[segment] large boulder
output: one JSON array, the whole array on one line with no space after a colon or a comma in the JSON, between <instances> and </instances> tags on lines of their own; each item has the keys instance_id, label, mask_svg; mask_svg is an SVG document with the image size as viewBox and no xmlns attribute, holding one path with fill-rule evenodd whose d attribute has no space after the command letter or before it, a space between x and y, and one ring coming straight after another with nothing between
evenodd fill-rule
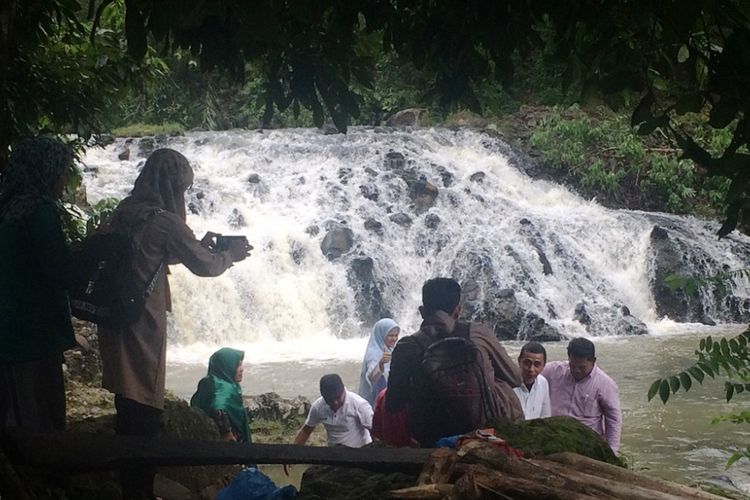
<instances>
[{"instance_id":1,"label":"large boulder","mask_svg":"<svg viewBox=\"0 0 750 500\"><path fill-rule=\"evenodd\" d=\"M419 179L409 183L409 195L412 201L416 213L423 213L433 206L438 195L438 188L430 182L424 179Z\"/></svg>"},{"instance_id":2,"label":"large boulder","mask_svg":"<svg viewBox=\"0 0 750 500\"><path fill-rule=\"evenodd\" d=\"M342 224L336 223L331 225L320 246L322 252L328 260L335 260L352 248L353 244L353 233L351 229Z\"/></svg>"},{"instance_id":3,"label":"large boulder","mask_svg":"<svg viewBox=\"0 0 750 500\"><path fill-rule=\"evenodd\" d=\"M521 322L524 317L524 311L519 305L515 296L514 290L507 288L497 292L494 310L495 316L494 333L497 338L503 340L517 340Z\"/></svg>"},{"instance_id":4,"label":"large boulder","mask_svg":"<svg viewBox=\"0 0 750 500\"><path fill-rule=\"evenodd\" d=\"M295 428L299 426L304 420L311 406L310 402L302 396L298 396L292 399L286 399L273 392L257 395L244 397L245 406L251 421L257 421L262 420L279 422L283 425Z\"/></svg>"},{"instance_id":5,"label":"large boulder","mask_svg":"<svg viewBox=\"0 0 750 500\"><path fill-rule=\"evenodd\" d=\"M704 311L701 299L697 290L686 290L682 288L671 288L666 279L671 275L692 275L692 271L686 266L687 256L679 241L671 236L668 230L659 226L654 226L650 235L650 250L653 258L650 260L651 276L650 284L656 305L656 312L659 317L667 316L674 321L685 322L699 322L704 321Z\"/></svg>"},{"instance_id":6,"label":"large boulder","mask_svg":"<svg viewBox=\"0 0 750 500\"><path fill-rule=\"evenodd\" d=\"M391 316L390 312L384 303L383 293L384 285L375 275L373 259L367 256L360 256L352 259L349 270L347 272L347 280L350 286L354 290L355 296L355 300L360 318L364 323L370 325L382 318Z\"/></svg>"},{"instance_id":7,"label":"large boulder","mask_svg":"<svg viewBox=\"0 0 750 500\"><path fill-rule=\"evenodd\" d=\"M624 465L622 461L617 457L603 438L589 427L570 417L563 416L549 417L551 418L527 420L516 423L495 423L496 435L506 440L510 446L523 452L526 457L538 457L560 452L573 452L597 460L616 465Z\"/></svg>"},{"instance_id":8,"label":"large boulder","mask_svg":"<svg viewBox=\"0 0 750 500\"><path fill-rule=\"evenodd\" d=\"M534 341L538 342L553 341L558 341L566 338L554 327L548 324L545 320L535 313L528 311L523 317L520 323L517 339L525 341Z\"/></svg>"},{"instance_id":9,"label":"large boulder","mask_svg":"<svg viewBox=\"0 0 750 500\"><path fill-rule=\"evenodd\" d=\"M393 490L415 486L417 479L417 474L407 474L398 472L388 473L382 473L361 469L332 466L312 466L304 472L302 479L298 498L302 500L349 500L353 499L366 500L380 500L388 497L388 493Z\"/></svg>"},{"instance_id":10,"label":"large boulder","mask_svg":"<svg viewBox=\"0 0 750 500\"><path fill-rule=\"evenodd\" d=\"M408 126L417 127L421 127L429 125L429 117L427 109L421 108L406 108L408 109L400 110L387 119L386 126L393 127Z\"/></svg>"}]
</instances>

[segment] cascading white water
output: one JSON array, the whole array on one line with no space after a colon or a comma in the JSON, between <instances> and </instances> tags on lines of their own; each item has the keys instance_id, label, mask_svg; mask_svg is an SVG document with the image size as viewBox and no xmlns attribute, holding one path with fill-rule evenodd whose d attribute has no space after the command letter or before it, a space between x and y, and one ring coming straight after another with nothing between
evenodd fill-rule
<instances>
[{"instance_id":1,"label":"cascading white water","mask_svg":"<svg viewBox=\"0 0 750 500\"><path fill-rule=\"evenodd\" d=\"M653 331L657 311L650 285L650 234L655 224L669 228L671 236L700 251L701 275L748 267L747 237L736 234L717 242L717 223L686 217L606 209L550 182L533 180L508 162L496 140L480 132L427 129L409 131L353 128L345 135L325 135L316 130L242 131L193 133L156 142L158 147L173 147L189 158L196 175L188 197L193 213L187 219L199 238L207 230L228 234L246 234L255 248L253 256L216 279L197 278L180 266L173 266L171 279L175 312L170 334L172 345L195 348L195 359L205 360L205 348L232 342L260 346L270 359L299 359L324 351L334 342L342 357L361 358L363 337L369 329L356 296L357 284L351 277L352 258L370 256L380 305L398 320L406 333L417 328L421 285L426 278L451 275L463 281L473 280L476 300L488 300L497 289L512 288L520 306L540 316L557 329L572 334L587 333L573 318L576 304L584 302L593 310L616 310L624 304ZM84 160L88 170L84 175L89 201L126 196L145 158L137 141L119 139L105 149L90 149ZM433 205L421 213L416 210L405 178L386 161L389 151L404 154L405 169L440 189ZM328 229L337 223L352 229L355 244L349 252L329 262L319 247ZM731 291L740 298L750 296L750 283L738 278ZM390 217L407 213L412 223L395 223ZM128 161L117 158L126 148L131 149ZM717 318L716 303L705 305ZM540 255L548 259L546 274ZM607 328L587 334L608 334ZM382 223L379 233L372 221Z\"/></svg>"}]
</instances>

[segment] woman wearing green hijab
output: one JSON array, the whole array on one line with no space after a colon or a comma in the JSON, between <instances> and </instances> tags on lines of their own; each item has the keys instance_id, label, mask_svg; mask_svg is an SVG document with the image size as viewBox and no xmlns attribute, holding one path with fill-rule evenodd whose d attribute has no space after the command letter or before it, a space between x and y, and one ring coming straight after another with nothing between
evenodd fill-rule
<instances>
[{"instance_id":1,"label":"woman wearing green hijab","mask_svg":"<svg viewBox=\"0 0 750 500\"><path fill-rule=\"evenodd\" d=\"M191 399L190 404L201 409L204 413L215 420L223 439L228 441L251 442L251 438L247 415L244 407L241 388L239 383L242 379L243 371L242 363L244 358L244 351L228 348L221 348L210 357L207 376L201 379L196 392Z\"/></svg>"}]
</instances>

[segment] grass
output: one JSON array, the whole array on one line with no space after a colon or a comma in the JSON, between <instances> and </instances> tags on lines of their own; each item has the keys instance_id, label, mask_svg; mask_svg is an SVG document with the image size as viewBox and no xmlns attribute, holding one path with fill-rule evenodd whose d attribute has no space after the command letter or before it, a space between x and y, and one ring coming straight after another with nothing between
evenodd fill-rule
<instances>
[{"instance_id":1,"label":"grass","mask_svg":"<svg viewBox=\"0 0 750 500\"><path fill-rule=\"evenodd\" d=\"M112 131L113 135L123 137L139 137L159 135L180 135L185 132L185 127L178 123L172 122L167 122L158 125L141 123L137 123L122 127L117 128Z\"/></svg>"}]
</instances>

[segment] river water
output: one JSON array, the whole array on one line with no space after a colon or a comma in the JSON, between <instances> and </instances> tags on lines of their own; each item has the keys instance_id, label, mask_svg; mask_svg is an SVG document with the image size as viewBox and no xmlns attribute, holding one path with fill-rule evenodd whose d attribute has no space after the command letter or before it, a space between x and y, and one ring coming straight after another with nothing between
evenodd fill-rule
<instances>
[{"instance_id":1,"label":"river water","mask_svg":"<svg viewBox=\"0 0 750 500\"><path fill-rule=\"evenodd\" d=\"M624 415L622 451L633 467L661 477L683 481L714 480L750 491L750 468L741 462L726 472L723 467L732 450L748 444L748 431L741 425L709 423L712 417L738 408L744 394L729 406L722 401L722 384L708 381L664 405L645 399L652 380L684 370L701 335L734 335L744 327L721 323L732 318L720 296L704 295L703 310L720 325L679 324L658 316L651 288L654 255L650 248L650 234L655 225L668 228L670 237L678 242L686 262L702 274L748 267L748 237L736 234L718 241L716 222L689 217L606 209L552 183L532 180L508 161L506 146L479 132L430 129L410 131L352 128L347 135L326 136L314 130L208 132L146 141L120 139L104 149L90 149L84 159L84 179L90 202L127 195L152 146L174 148L187 156L195 171L195 181L188 193L189 223L199 237L207 230L228 234L247 234L255 248L254 255L215 279L196 278L181 266L171 266L174 313L169 324L167 387L188 399L205 370L206 359L219 346L232 346L246 350L244 391L247 395L271 391L287 396L315 398L320 375L336 371L354 389L372 318L389 312L409 333L418 327L419 289L426 278L450 275L471 286L476 303L490 304L500 289L513 288L519 305L565 335L589 335L597 345L599 365L619 384ZM353 248L339 258L328 260L319 247L328 230L341 226L352 230ZM618 312L624 306L647 327L649 334L635 337L617 335ZM437 185L439 193L431 206L419 209L410 190L416 178ZM351 278L355 259L372 258L372 274L366 283ZM750 296L750 282L742 276L729 285L731 293L741 301ZM594 325L588 329L573 319L576 305L584 302ZM565 342L548 344L550 360L564 359ZM399 153L404 159L398 169L388 162L389 153ZM506 347L514 358L522 343L505 342Z\"/></svg>"},{"instance_id":2,"label":"river water","mask_svg":"<svg viewBox=\"0 0 750 500\"><path fill-rule=\"evenodd\" d=\"M666 323L652 326L652 330L662 330L659 334L636 337L611 337L596 339L598 364L618 383L623 412L622 453L632 467L662 478L688 483L696 481L715 482L726 485L730 483L746 492L750 492L750 466L740 461L727 471L724 466L732 451L746 446L750 439L750 429L746 426L727 423L711 424L712 418L720 414L742 409L742 395L727 405L723 398L723 382L708 379L701 385L694 385L689 392L674 394L666 406L657 399L647 402L647 389L656 378L674 374L690 366L692 354L702 336L731 336L743 331L743 326L706 327L701 325L690 326ZM247 345L243 391L246 395L274 391L286 397L302 395L312 400L317 397L317 380L325 373L338 372L349 387L357 387L361 358L366 342L328 340L327 345L331 358L277 362L254 362L265 357L253 351L265 349L263 345ZM172 361L169 365L166 385L186 400L194 392L197 380L205 374L205 364ZM547 343L549 360L565 359L565 343ZM522 342L503 342L509 353L515 360ZM173 359L186 353L175 348Z\"/></svg>"}]
</instances>

